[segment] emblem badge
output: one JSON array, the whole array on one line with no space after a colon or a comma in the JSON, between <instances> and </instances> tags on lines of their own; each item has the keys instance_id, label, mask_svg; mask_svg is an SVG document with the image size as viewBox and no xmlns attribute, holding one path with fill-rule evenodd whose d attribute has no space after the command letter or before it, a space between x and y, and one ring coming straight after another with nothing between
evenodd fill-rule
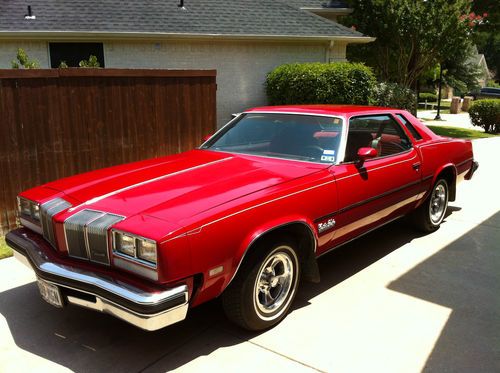
<instances>
[{"instance_id":1,"label":"emblem badge","mask_svg":"<svg viewBox=\"0 0 500 373\"><path fill-rule=\"evenodd\" d=\"M334 228L336 223L334 219L332 218L331 218L326 221L327 222L318 223L318 232L321 233L327 230Z\"/></svg>"}]
</instances>

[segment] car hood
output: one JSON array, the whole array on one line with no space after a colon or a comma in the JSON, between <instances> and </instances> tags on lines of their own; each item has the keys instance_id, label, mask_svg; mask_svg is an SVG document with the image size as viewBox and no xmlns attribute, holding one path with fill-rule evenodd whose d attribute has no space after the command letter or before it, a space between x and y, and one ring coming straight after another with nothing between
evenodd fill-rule
<instances>
[{"instance_id":1,"label":"car hood","mask_svg":"<svg viewBox=\"0 0 500 373\"><path fill-rule=\"evenodd\" d=\"M325 165L232 154L203 150L194 150L186 153L103 169L63 179L47 184L46 187L60 191L82 204L82 207L119 214L128 217L138 214L147 215L173 222L180 222L184 219L254 192L308 175L326 167Z\"/></svg>"}]
</instances>

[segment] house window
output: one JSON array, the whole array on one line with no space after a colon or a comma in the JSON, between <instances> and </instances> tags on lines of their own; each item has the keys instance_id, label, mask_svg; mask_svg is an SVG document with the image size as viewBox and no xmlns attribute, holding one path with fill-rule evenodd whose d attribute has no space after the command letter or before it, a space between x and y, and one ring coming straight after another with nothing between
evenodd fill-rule
<instances>
[{"instance_id":1,"label":"house window","mask_svg":"<svg viewBox=\"0 0 500 373\"><path fill-rule=\"evenodd\" d=\"M96 56L101 68L105 67L104 60L103 43L49 43L50 62L52 68L56 68L60 66L61 62L64 61L68 67L78 67L80 61L89 59L90 55Z\"/></svg>"}]
</instances>

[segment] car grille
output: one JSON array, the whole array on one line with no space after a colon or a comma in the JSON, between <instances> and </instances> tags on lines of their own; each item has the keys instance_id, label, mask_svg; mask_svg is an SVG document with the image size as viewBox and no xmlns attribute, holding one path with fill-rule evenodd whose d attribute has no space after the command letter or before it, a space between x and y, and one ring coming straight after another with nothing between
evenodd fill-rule
<instances>
[{"instance_id":1,"label":"car grille","mask_svg":"<svg viewBox=\"0 0 500 373\"><path fill-rule=\"evenodd\" d=\"M104 264L109 264L109 256L107 231L109 227L124 219L124 217L118 215L110 214L98 211L85 209L73 215L64 221L64 230L68 252L69 256L85 259Z\"/></svg>"},{"instance_id":2,"label":"car grille","mask_svg":"<svg viewBox=\"0 0 500 373\"><path fill-rule=\"evenodd\" d=\"M40 206L40 215L42 226L43 235L46 240L54 247L56 247L56 242L53 224L52 218L57 214L72 206L71 204L63 199L59 198L56 198L45 203Z\"/></svg>"}]
</instances>

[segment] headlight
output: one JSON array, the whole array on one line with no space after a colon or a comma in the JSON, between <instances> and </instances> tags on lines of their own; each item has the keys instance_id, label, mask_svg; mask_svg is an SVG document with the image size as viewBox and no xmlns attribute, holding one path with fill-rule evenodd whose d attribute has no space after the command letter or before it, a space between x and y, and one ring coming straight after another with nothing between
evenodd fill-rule
<instances>
[{"instance_id":1,"label":"headlight","mask_svg":"<svg viewBox=\"0 0 500 373\"><path fill-rule=\"evenodd\" d=\"M131 236L124 234L119 233L115 233L115 248L117 251L130 256L135 257L136 253L135 238Z\"/></svg>"},{"instance_id":2,"label":"headlight","mask_svg":"<svg viewBox=\"0 0 500 373\"><path fill-rule=\"evenodd\" d=\"M140 261L145 261L156 266L157 260L157 247L155 241L140 237L127 233L117 231L113 231L113 247L115 252L128 256L134 259L138 259Z\"/></svg>"},{"instance_id":3,"label":"headlight","mask_svg":"<svg viewBox=\"0 0 500 373\"><path fill-rule=\"evenodd\" d=\"M31 210L32 218L39 222L40 219L40 208L39 204L33 204Z\"/></svg>"},{"instance_id":4,"label":"headlight","mask_svg":"<svg viewBox=\"0 0 500 373\"><path fill-rule=\"evenodd\" d=\"M17 197L18 210L19 214L20 217L27 218L37 222L41 221L40 220L40 205L37 203L29 200L22 197Z\"/></svg>"},{"instance_id":5,"label":"headlight","mask_svg":"<svg viewBox=\"0 0 500 373\"><path fill-rule=\"evenodd\" d=\"M138 258L156 264L157 260L157 256L156 243L152 241L142 239L138 239L137 242L138 243L137 250L137 254Z\"/></svg>"}]
</instances>

